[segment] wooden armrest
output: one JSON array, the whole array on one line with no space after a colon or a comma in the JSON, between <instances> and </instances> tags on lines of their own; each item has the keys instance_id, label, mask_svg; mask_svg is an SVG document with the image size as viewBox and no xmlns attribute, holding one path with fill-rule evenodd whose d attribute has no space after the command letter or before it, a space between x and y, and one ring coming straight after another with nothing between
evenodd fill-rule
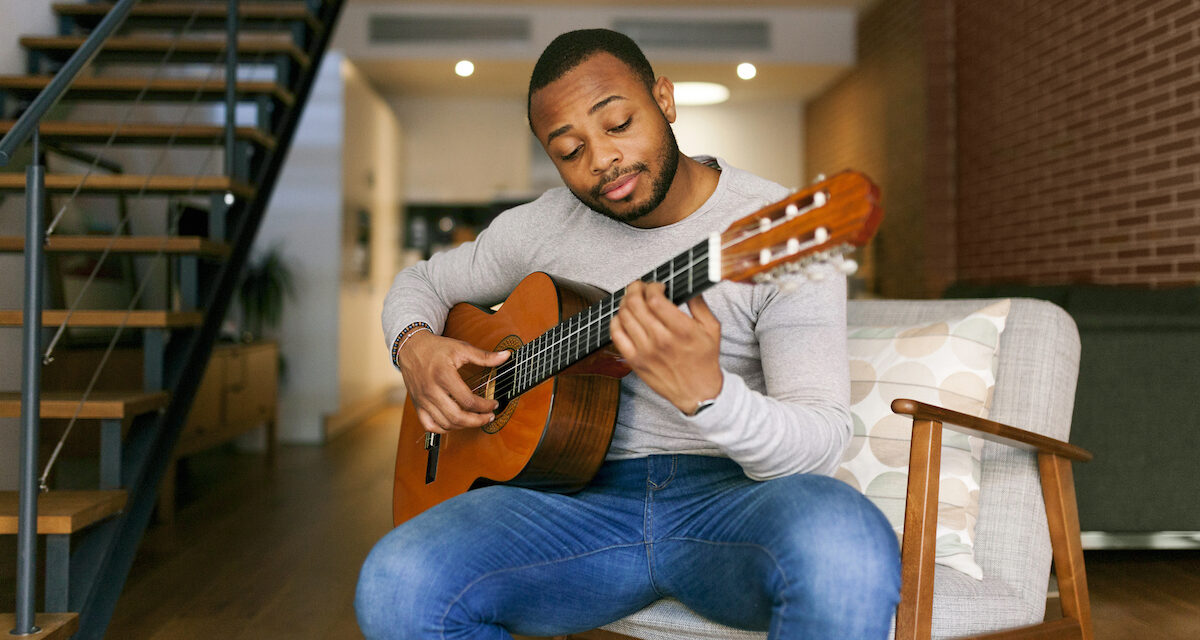
<instances>
[{"instance_id":1,"label":"wooden armrest","mask_svg":"<svg viewBox=\"0 0 1200 640\"><path fill-rule=\"evenodd\" d=\"M896 399L890 404L893 412L912 416L914 419L935 421L952 430L1014 447L1061 456L1068 459L1087 462L1093 458L1092 454L1086 450L1066 442L1028 431L989 420L909 399Z\"/></svg>"}]
</instances>

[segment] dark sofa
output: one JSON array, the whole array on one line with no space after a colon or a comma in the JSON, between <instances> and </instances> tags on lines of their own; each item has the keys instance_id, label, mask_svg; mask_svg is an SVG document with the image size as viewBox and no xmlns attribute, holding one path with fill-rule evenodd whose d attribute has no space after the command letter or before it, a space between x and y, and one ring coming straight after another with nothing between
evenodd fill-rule
<instances>
[{"instance_id":1,"label":"dark sofa","mask_svg":"<svg viewBox=\"0 0 1200 640\"><path fill-rule=\"evenodd\" d=\"M1074 466L1082 531L1127 534L1113 537L1092 536L1090 546L1143 546L1200 543L1200 537L1177 534L1146 536L1158 532L1200 532L1200 287L1155 290L1089 285L1036 286L1009 284L955 284L944 293L947 298L986 298L1027 297L1051 301L1069 312L1079 328L1082 354L1070 441L1093 452L1095 460Z\"/></svg>"}]
</instances>

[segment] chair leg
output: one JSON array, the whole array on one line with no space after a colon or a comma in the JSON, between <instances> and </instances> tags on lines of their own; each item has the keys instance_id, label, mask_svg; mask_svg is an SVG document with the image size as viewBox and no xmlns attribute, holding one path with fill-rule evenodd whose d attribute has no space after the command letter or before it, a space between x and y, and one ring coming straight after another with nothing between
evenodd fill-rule
<instances>
[{"instance_id":1,"label":"chair leg","mask_svg":"<svg viewBox=\"0 0 1200 640\"><path fill-rule=\"evenodd\" d=\"M1048 453L1039 453L1040 476L1046 506L1055 570L1057 576L1062 608L1064 617L1079 621L1083 640L1092 640L1093 636L1089 599L1072 469L1068 459Z\"/></svg>"},{"instance_id":2,"label":"chair leg","mask_svg":"<svg viewBox=\"0 0 1200 640\"><path fill-rule=\"evenodd\" d=\"M896 618L896 640L923 640L931 637L935 545L938 504L942 426L940 422L914 419L911 441L904 527L901 554L902 563L901 596Z\"/></svg>"}]
</instances>

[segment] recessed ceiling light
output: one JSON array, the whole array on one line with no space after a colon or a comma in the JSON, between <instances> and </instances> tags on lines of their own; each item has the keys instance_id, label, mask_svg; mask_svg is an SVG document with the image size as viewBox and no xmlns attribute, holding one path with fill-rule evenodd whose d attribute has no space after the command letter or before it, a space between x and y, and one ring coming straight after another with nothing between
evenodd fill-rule
<instances>
[{"instance_id":1,"label":"recessed ceiling light","mask_svg":"<svg viewBox=\"0 0 1200 640\"><path fill-rule=\"evenodd\" d=\"M461 77L468 77L472 75L474 71L474 64L468 60L461 60L455 64L455 73Z\"/></svg>"},{"instance_id":2,"label":"recessed ceiling light","mask_svg":"<svg viewBox=\"0 0 1200 640\"><path fill-rule=\"evenodd\" d=\"M727 101L730 95L729 89L723 85L709 82L679 82L674 85L676 103L682 105L708 105L721 103Z\"/></svg>"},{"instance_id":3,"label":"recessed ceiling light","mask_svg":"<svg viewBox=\"0 0 1200 640\"><path fill-rule=\"evenodd\" d=\"M757 73L757 68L751 63L745 62L737 65L737 73L738 77L744 80L749 80L755 77Z\"/></svg>"}]
</instances>

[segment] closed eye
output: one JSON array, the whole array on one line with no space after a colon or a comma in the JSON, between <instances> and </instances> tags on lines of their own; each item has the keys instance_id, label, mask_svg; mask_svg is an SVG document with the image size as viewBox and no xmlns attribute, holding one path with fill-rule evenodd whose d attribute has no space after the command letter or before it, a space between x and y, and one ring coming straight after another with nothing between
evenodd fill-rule
<instances>
[{"instance_id":1,"label":"closed eye","mask_svg":"<svg viewBox=\"0 0 1200 640\"><path fill-rule=\"evenodd\" d=\"M617 126L610 129L610 132L614 132L617 133L622 132L629 128L632 122L632 116L623 123Z\"/></svg>"},{"instance_id":2,"label":"closed eye","mask_svg":"<svg viewBox=\"0 0 1200 640\"><path fill-rule=\"evenodd\" d=\"M560 156L563 161L570 161L578 156L582 146L576 146L570 153L566 155Z\"/></svg>"}]
</instances>

